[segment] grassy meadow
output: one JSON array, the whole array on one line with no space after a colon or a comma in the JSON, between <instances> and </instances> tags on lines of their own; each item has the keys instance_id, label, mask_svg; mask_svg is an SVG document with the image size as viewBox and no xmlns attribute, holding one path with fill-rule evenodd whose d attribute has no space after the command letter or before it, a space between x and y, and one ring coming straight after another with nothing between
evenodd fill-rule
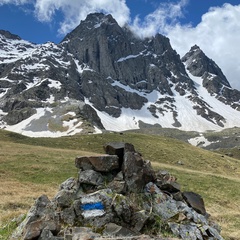
<instances>
[{"instance_id":1,"label":"grassy meadow","mask_svg":"<svg viewBox=\"0 0 240 240\"><path fill-rule=\"evenodd\" d=\"M21 214L26 214L36 198L45 193L51 199L58 190L59 184L68 178L77 176L77 170L74 165L75 156L92 155L98 153L103 153L103 145L109 142L116 141L120 141L132 143L137 151L141 152L145 160L150 160L155 169L164 169L169 171L172 175L176 176L182 187L182 191L193 191L198 193L203 196L207 211L213 220L220 224L223 237L228 240L235 240L240 239L240 160L225 155L204 150L175 139L161 136L127 132L125 133L107 133L95 135L81 135L69 137L55 138L30 138L11 132L0 130L0 232L0 239L8 239L9 235L15 226L11 220L17 217Z\"/></svg>"}]
</instances>

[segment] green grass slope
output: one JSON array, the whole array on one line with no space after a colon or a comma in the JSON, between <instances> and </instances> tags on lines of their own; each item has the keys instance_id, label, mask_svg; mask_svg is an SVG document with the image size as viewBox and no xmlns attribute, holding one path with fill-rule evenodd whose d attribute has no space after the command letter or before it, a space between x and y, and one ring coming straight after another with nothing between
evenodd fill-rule
<instances>
[{"instance_id":1,"label":"green grass slope","mask_svg":"<svg viewBox=\"0 0 240 240\"><path fill-rule=\"evenodd\" d=\"M128 132L124 133L109 133L94 135L82 135L69 137L55 138L30 138L11 132L0 130L0 179L1 183L0 188L0 239L6 239L12 230L13 226L9 225L11 219L18 216L21 213L26 213L36 198L42 194L46 194L50 197L54 196L58 189L58 185L69 177L77 177L77 170L74 165L75 157L81 155L92 155L98 153L103 153L103 145L109 142L116 141L120 141L132 143L137 151L141 152L145 160L150 160L155 169L165 169L178 178L178 182L182 185L182 190L193 191L202 195L205 201L207 210L212 216L212 218L220 224L222 228L222 234L227 240L239 239L240 231L240 161L231 157L194 147L184 142L170 138L161 136Z\"/></svg>"}]
</instances>

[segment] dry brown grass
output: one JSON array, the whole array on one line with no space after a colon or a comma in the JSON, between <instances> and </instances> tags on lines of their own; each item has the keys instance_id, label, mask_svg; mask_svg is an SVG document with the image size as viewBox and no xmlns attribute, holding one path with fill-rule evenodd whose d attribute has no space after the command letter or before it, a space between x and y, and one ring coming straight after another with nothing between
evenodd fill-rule
<instances>
[{"instance_id":1,"label":"dry brown grass","mask_svg":"<svg viewBox=\"0 0 240 240\"><path fill-rule=\"evenodd\" d=\"M177 177L183 191L193 191L202 195L204 199L207 210L212 216L213 219L221 225L223 237L227 240L240 240L240 161L235 159L199 149L179 141L172 139L146 135L136 134L112 134L77 136L69 138L53 139L31 139L13 134L4 133L4 135L0 133L0 201L0 225L6 221L18 216L21 213L26 213L36 198L45 193L50 198L54 196L58 189L59 184L68 178L77 176L77 170L74 165L74 160L77 155L91 155L103 152L102 147L106 142L117 141L123 141L133 143L137 151L142 153L144 158L152 161L154 167L169 170L170 173ZM176 164L180 160L184 165ZM50 148L41 146L52 146ZM2 141L5 137L6 141Z\"/></svg>"},{"instance_id":2,"label":"dry brown grass","mask_svg":"<svg viewBox=\"0 0 240 240\"><path fill-rule=\"evenodd\" d=\"M94 155L92 153L76 150L58 149L20 144L13 143L9 142L5 143L0 141L0 197L0 225L2 225L6 222L22 213L26 213L33 204L36 198L37 198L43 194L45 194L51 199L57 192L59 184L66 180L69 177L76 176L77 170L74 165L74 160L77 155Z\"/></svg>"},{"instance_id":3,"label":"dry brown grass","mask_svg":"<svg viewBox=\"0 0 240 240\"><path fill-rule=\"evenodd\" d=\"M56 192L56 187L47 185L36 184L28 183L21 183L13 179L1 179L0 192L0 225L8 220L18 216L23 213L25 214L33 204L36 198L37 198L43 194L46 194L50 198L52 198Z\"/></svg>"}]
</instances>

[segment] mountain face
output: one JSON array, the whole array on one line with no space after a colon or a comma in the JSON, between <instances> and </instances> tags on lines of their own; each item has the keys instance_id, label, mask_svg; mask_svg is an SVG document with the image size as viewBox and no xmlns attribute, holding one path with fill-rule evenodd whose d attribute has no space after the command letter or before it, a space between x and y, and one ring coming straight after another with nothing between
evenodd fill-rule
<instances>
[{"instance_id":1,"label":"mountain face","mask_svg":"<svg viewBox=\"0 0 240 240\"><path fill-rule=\"evenodd\" d=\"M187 69L193 76L202 78L202 85L206 88L210 95L214 95L218 99L224 103L239 111L239 107L240 91L232 89L228 81L220 69L213 60L209 59L198 46L194 45L190 50L181 60L185 63Z\"/></svg>"},{"instance_id":2,"label":"mountain face","mask_svg":"<svg viewBox=\"0 0 240 240\"><path fill-rule=\"evenodd\" d=\"M9 130L32 136L55 136L70 135L78 133L99 132L105 130L120 131L155 125L194 131L217 130L228 127L240 126L240 92L232 88L221 70L214 61L208 58L198 46L193 46L190 50L182 59L170 45L169 39L159 34L151 38L141 39L135 36L127 26L121 28L112 16L98 13L88 15L79 26L66 36L60 44L48 43L38 45L23 40L19 37L6 31L0 30L0 126Z\"/></svg>"}]
</instances>

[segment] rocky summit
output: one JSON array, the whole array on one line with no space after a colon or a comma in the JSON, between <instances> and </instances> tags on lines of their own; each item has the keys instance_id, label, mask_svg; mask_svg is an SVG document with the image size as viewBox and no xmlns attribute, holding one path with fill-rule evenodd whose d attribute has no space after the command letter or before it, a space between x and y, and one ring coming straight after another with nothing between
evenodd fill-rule
<instances>
[{"instance_id":1,"label":"rocky summit","mask_svg":"<svg viewBox=\"0 0 240 240\"><path fill-rule=\"evenodd\" d=\"M205 207L203 198L199 194L192 192L182 192L181 187L176 178L164 170L154 171L150 162L143 159L140 153L136 151L132 144L120 142L107 143L104 147L106 154L97 156L80 156L75 159L75 165L78 170L78 178L70 178L61 184L58 192L51 201L45 194L38 198L10 239L35 240L59 240L114 239L148 240L153 239L163 240L172 239L197 240L223 240L220 234L220 227L215 223L211 221Z\"/></svg>"},{"instance_id":2,"label":"rocky summit","mask_svg":"<svg viewBox=\"0 0 240 240\"><path fill-rule=\"evenodd\" d=\"M195 130L199 131L212 130L218 130L229 127L240 126L240 92L232 88L221 70L214 61L208 58L198 46L193 46L187 54L181 59L177 52L172 48L168 38L160 34L149 38L141 39L134 34L128 26L120 27L112 16L100 13L88 14L87 19L83 21L58 44L48 42L44 44L34 44L24 40L17 36L4 30L0 30L0 127L34 137L43 136L55 137L80 133L95 133L107 130L114 131L121 131L154 125L161 127L175 128L183 130Z\"/></svg>"}]
</instances>

